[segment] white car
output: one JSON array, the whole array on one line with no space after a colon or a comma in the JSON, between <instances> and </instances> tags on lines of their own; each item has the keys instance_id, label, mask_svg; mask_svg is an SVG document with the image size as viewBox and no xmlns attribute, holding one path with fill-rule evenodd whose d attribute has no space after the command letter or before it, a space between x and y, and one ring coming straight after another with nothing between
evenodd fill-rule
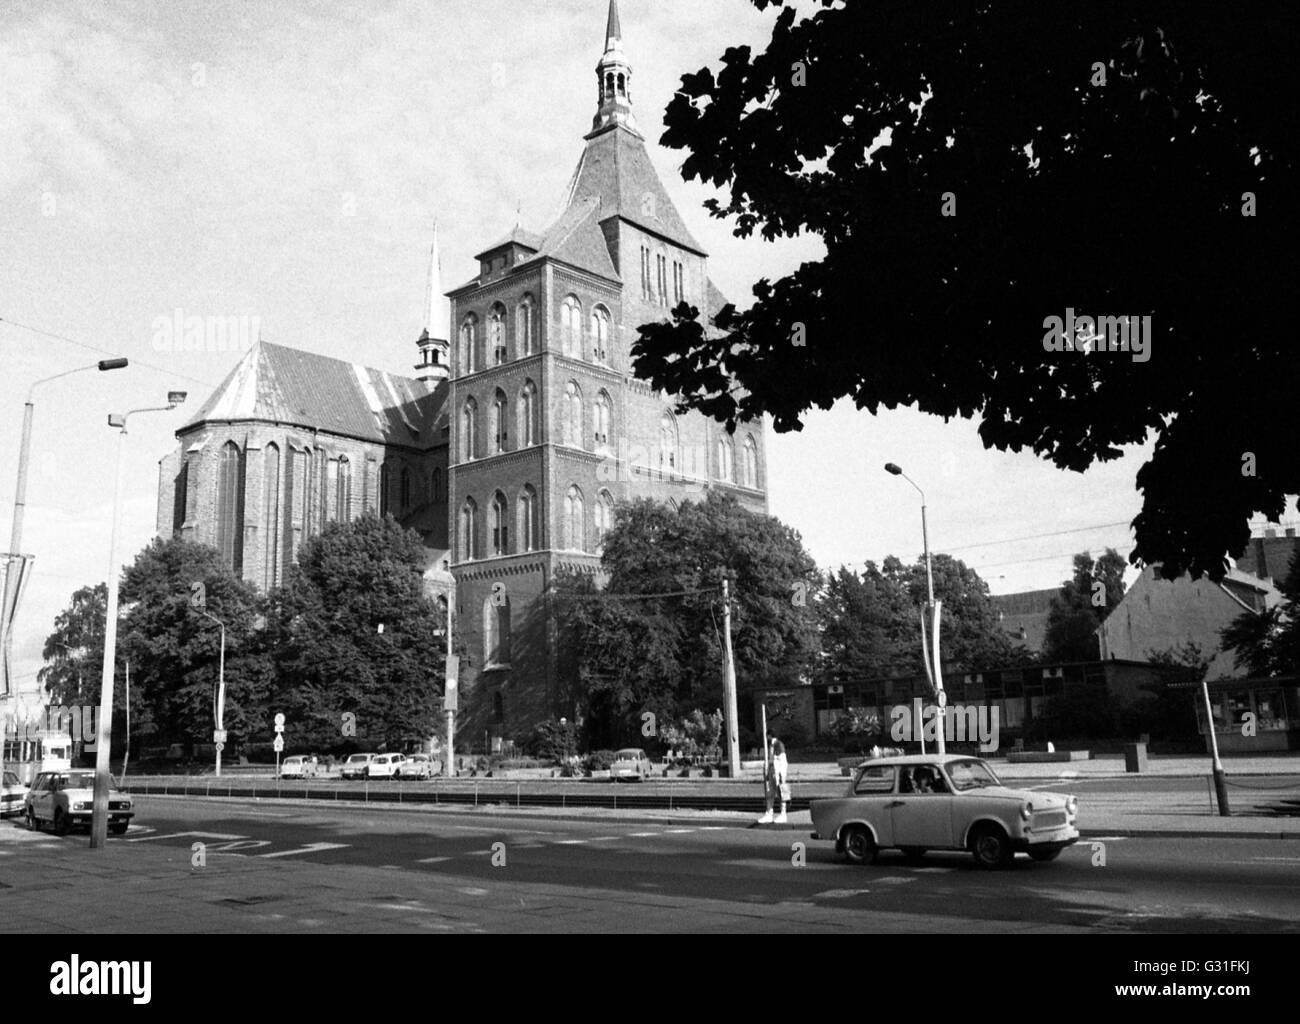
<instances>
[{"instance_id":1,"label":"white car","mask_svg":"<svg viewBox=\"0 0 1300 1024\"><path fill-rule=\"evenodd\" d=\"M73 827L92 824L95 771L74 769L69 771L52 771L38 773L25 799L25 812L28 828L35 830L47 822L51 823L56 834L66 835ZM113 787L110 780L107 808L108 816L107 831L115 835L126 833L134 813L132 798Z\"/></svg>"},{"instance_id":2,"label":"white car","mask_svg":"<svg viewBox=\"0 0 1300 1024\"><path fill-rule=\"evenodd\" d=\"M372 778L392 778L399 777L402 767L406 760L405 756L399 753L382 753L374 756L367 766L367 777Z\"/></svg>"},{"instance_id":3,"label":"white car","mask_svg":"<svg viewBox=\"0 0 1300 1024\"><path fill-rule=\"evenodd\" d=\"M15 814L21 815L24 811L24 805L28 787L21 782L18 775L14 772L6 770L3 774L3 782L0 788L0 817Z\"/></svg>"},{"instance_id":4,"label":"white car","mask_svg":"<svg viewBox=\"0 0 1300 1024\"><path fill-rule=\"evenodd\" d=\"M610 766L610 773L611 779L627 778L640 780L651 775L653 771L653 765L642 749L636 748L625 748L616 752L615 759Z\"/></svg>"},{"instance_id":5,"label":"white car","mask_svg":"<svg viewBox=\"0 0 1300 1024\"><path fill-rule=\"evenodd\" d=\"M354 753L347 758L340 767L339 774L342 779L352 779L363 778L367 776L369 766L375 755L370 753Z\"/></svg>"},{"instance_id":6,"label":"white car","mask_svg":"<svg viewBox=\"0 0 1300 1024\"><path fill-rule=\"evenodd\" d=\"M315 777L318 772L318 762L316 756L294 755L287 758L281 763L280 774L281 778L308 778Z\"/></svg>"},{"instance_id":7,"label":"white car","mask_svg":"<svg viewBox=\"0 0 1300 1024\"><path fill-rule=\"evenodd\" d=\"M982 868L1008 866L1016 852L1024 852L1037 861L1051 861L1078 839L1076 798L1070 795L1012 789L1004 786L984 760L962 755L913 755L869 760L859 767L843 797L811 801L814 839L830 840L852 864L873 864L880 849L896 848L915 858L930 850L968 850Z\"/></svg>"},{"instance_id":8,"label":"white car","mask_svg":"<svg viewBox=\"0 0 1300 1024\"><path fill-rule=\"evenodd\" d=\"M412 778L429 779L432 774L431 761L429 755L421 753L417 753L408 756L401 764L396 774L402 779Z\"/></svg>"}]
</instances>

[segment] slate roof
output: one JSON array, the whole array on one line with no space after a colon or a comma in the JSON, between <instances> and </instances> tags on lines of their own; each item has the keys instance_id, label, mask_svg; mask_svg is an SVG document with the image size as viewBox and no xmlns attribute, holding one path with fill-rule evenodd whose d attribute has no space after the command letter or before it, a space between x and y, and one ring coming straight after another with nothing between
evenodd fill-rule
<instances>
[{"instance_id":1,"label":"slate roof","mask_svg":"<svg viewBox=\"0 0 1300 1024\"><path fill-rule=\"evenodd\" d=\"M701 255L707 255L689 231L662 184L641 138L623 127L616 126L589 137L570 184L566 208L585 198L594 197L600 201L599 222L617 216Z\"/></svg>"},{"instance_id":2,"label":"slate roof","mask_svg":"<svg viewBox=\"0 0 1300 1024\"><path fill-rule=\"evenodd\" d=\"M280 345L260 341L250 349L192 419L177 434L183 434L207 422L254 420L277 422L380 443L429 448L439 443L447 422L448 384L444 380L431 391L424 383L358 364Z\"/></svg>"},{"instance_id":3,"label":"slate roof","mask_svg":"<svg viewBox=\"0 0 1300 1024\"><path fill-rule=\"evenodd\" d=\"M475 255L475 259L480 259L489 252L513 243L518 244L534 251L540 249L542 242L542 237L524 229L517 224L504 236Z\"/></svg>"}]
</instances>

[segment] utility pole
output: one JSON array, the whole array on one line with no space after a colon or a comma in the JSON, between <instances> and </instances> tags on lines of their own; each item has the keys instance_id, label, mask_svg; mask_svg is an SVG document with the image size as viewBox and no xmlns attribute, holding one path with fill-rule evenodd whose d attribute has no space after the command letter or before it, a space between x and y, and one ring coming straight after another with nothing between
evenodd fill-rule
<instances>
[{"instance_id":1,"label":"utility pole","mask_svg":"<svg viewBox=\"0 0 1300 1024\"><path fill-rule=\"evenodd\" d=\"M456 774L454 763L454 723L458 694L458 660L453 652L453 606L456 596L454 583L448 594L446 631L447 643L446 666L444 688L445 743L443 773L445 777L454 778Z\"/></svg>"},{"instance_id":2,"label":"utility pole","mask_svg":"<svg viewBox=\"0 0 1300 1024\"><path fill-rule=\"evenodd\" d=\"M726 732L728 772L730 778L740 778L740 763L736 683L731 632L731 619L729 585L729 579L724 575L722 582L723 610L724 672L723 680L724 696L724 727Z\"/></svg>"}]
</instances>

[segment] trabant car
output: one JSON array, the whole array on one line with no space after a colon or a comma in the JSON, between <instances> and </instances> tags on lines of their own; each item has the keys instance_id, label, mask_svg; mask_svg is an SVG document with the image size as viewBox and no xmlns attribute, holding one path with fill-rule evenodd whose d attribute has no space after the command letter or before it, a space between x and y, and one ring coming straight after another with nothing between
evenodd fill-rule
<instances>
[{"instance_id":1,"label":"trabant car","mask_svg":"<svg viewBox=\"0 0 1300 1024\"><path fill-rule=\"evenodd\" d=\"M965 850L971 852L980 868L1001 868L1011 863L1016 852L1024 852L1037 861L1053 861L1062 850L1078 840L1076 798L1072 795L1012 789L1002 784L985 760L965 755L912 755L868 760L857 769L847 790L842 797L813 800L810 808L814 829L811 838L831 841L852 864L871 864L881 849L895 848L914 858L930 850Z\"/></svg>"}]
</instances>

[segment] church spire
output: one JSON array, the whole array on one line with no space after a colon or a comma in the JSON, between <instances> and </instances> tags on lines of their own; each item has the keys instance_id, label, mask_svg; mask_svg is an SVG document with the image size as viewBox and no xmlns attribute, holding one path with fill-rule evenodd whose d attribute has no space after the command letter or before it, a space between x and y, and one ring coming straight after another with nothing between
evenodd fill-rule
<instances>
[{"instance_id":1,"label":"church spire","mask_svg":"<svg viewBox=\"0 0 1300 1024\"><path fill-rule=\"evenodd\" d=\"M604 52L596 68L598 83L598 111L593 121L593 133L620 124L636 133L635 119L632 114L630 96L631 69L622 50L621 28L617 0L610 0L608 12Z\"/></svg>"},{"instance_id":2,"label":"church spire","mask_svg":"<svg viewBox=\"0 0 1300 1024\"><path fill-rule=\"evenodd\" d=\"M420 353L420 361L416 366L416 379L435 383L449 376L449 347L450 330L448 304L441 287L441 264L436 221L435 220L426 289L426 300L424 310L425 327L417 342Z\"/></svg>"}]
</instances>

